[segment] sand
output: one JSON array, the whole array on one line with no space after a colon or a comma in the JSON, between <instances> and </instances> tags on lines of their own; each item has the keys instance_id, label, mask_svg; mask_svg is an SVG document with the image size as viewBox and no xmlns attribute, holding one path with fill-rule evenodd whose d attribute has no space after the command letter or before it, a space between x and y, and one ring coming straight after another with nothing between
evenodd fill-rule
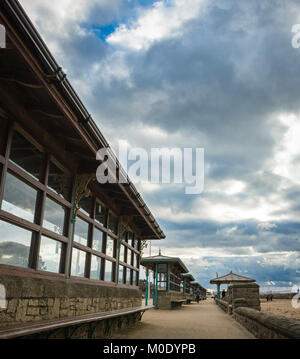
<instances>
[{"instance_id":1,"label":"sand","mask_svg":"<svg viewBox=\"0 0 300 359\"><path fill-rule=\"evenodd\" d=\"M212 299L208 299L199 303L193 303L174 310L149 310L144 315L142 321L129 328L123 330L113 336L114 339L254 339L254 336L238 323L234 319L219 308Z\"/></svg>"},{"instance_id":2,"label":"sand","mask_svg":"<svg viewBox=\"0 0 300 359\"><path fill-rule=\"evenodd\" d=\"M293 308L291 299L273 299L272 303L271 301L267 302L266 299L261 299L261 311L265 312L269 312L278 315L284 316L289 318L298 319L300 320L300 308L297 309Z\"/></svg>"}]
</instances>

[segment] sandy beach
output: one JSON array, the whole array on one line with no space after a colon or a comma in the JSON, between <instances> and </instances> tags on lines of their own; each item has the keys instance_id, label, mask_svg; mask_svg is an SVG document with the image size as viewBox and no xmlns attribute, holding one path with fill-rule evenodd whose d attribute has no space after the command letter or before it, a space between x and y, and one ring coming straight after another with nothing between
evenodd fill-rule
<instances>
[{"instance_id":1,"label":"sandy beach","mask_svg":"<svg viewBox=\"0 0 300 359\"><path fill-rule=\"evenodd\" d=\"M284 316L289 318L298 319L300 320L300 308L298 309L293 308L291 299L273 299L272 303L271 301L267 302L266 299L261 299L261 311L265 312L269 312L278 315Z\"/></svg>"}]
</instances>

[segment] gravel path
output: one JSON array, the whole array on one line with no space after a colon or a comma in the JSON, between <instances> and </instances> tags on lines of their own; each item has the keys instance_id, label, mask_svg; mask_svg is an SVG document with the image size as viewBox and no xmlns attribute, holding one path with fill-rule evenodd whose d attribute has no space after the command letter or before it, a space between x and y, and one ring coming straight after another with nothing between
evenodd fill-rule
<instances>
[{"instance_id":1,"label":"gravel path","mask_svg":"<svg viewBox=\"0 0 300 359\"><path fill-rule=\"evenodd\" d=\"M123 330L112 337L116 339L254 339L254 336L216 305L213 300L209 299L198 303L194 303L190 305L185 305L181 308L172 310L151 310L146 312L143 317L142 321L129 328Z\"/></svg>"}]
</instances>

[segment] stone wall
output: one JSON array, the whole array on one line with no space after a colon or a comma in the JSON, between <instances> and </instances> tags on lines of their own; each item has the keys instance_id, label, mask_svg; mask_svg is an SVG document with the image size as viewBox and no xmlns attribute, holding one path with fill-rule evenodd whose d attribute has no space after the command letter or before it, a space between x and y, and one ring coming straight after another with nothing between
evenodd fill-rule
<instances>
[{"instance_id":1,"label":"stone wall","mask_svg":"<svg viewBox=\"0 0 300 359\"><path fill-rule=\"evenodd\" d=\"M137 307L142 305L141 293L138 289L119 288L115 287L90 285L89 284L67 283L63 281L55 281L43 279L14 277L14 276L0 276L0 284L4 285L6 290L7 308L0 310L0 327L4 327L22 323L70 317L75 316L131 307Z\"/></svg>"},{"instance_id":2,"label":"stone wall","mask_svg":"<svg viewBox=\"0 0 300 359\"><path fill-rule=\"evenodd\" d=\"M249 308L237 308L234 312L234 318L241 324L251 332L256 338L263 339L300 339L300 320L292 319L264 312L260 312L256 310Z\"/></svg>"},{"instance_id":3,"label":"stone wall","mask_svg":"<svg viewBox=\"0 0 300 359\"><path fill-rule=\"evenodd\" d=\"M215 302L222 310L231 315L232 313L232 305L227 302L227 301L216 298L215 297Z\"/></svg>"},{"instance_id":4,"label":"stone wall","mask_svg":"<svg viewBox=\"0 0 300 359\"><path fill-rule=\"evenodd\" d=\"M231 284L228 288L228 302L232 305L232 309L234 310L240 307L247 307L255 309L260 311L259 289L259 285L255 283L241 283L237 284Z\"/></svg>"}]
</instances>

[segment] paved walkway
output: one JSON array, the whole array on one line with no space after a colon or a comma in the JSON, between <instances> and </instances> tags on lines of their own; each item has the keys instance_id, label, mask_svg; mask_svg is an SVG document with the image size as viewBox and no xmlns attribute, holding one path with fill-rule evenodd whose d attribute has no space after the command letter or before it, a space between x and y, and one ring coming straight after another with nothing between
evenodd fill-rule
<instances>
[{"instance_id":1,"label":"paved walkway","mask_svg":"<svg viewBox=\"0 0 300 359\"><path fill-rule=\"evenodd\" d=\"M216 305L213 300L209 299L198 303L194 303L190 305L185 305L181 308L173 310L151 310L146 312L143 317L142 321L131 328L122 330L121 332L115 334L112 338L125 339L254 339L254 336Z\"/></svg>"}]
</instances>

